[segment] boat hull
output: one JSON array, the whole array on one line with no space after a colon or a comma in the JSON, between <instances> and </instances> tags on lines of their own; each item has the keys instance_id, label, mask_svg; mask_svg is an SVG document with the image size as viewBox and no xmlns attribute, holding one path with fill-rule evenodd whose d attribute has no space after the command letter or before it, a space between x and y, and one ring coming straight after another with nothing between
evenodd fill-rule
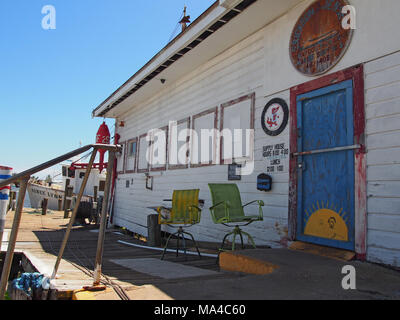
<instances>
[{"instance_id":1,"label":"boat hull","mask_svg":"<svg viewBox=\"0 0 400 320\"><path fill-rule=\"evenodd\" d=\"M64 191L57 189L40 185L29 183L27 189L32 209L33 208L41 208L42 201L45 199L48 199L48 209L53 210L59 210L59 201L61 201L61 211L63 208Z\"/></svg>"}]
</instances>

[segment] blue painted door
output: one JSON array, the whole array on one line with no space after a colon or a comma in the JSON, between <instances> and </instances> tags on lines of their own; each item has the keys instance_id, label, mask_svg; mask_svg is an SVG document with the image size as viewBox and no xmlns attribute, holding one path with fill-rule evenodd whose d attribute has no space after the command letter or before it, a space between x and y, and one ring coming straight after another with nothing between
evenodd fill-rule
<instances>
[{"instance_id":1,"label":"blue painted door","mask_svg":"<svg viewBox=\"0 0 400 320\"><path fill-rule=\"evenodd\" d=\"M297 97L298 145L297 163L298 177L297 239L302 241L349 250L354 250L355 231L354 226L354 150L353 91L352 80L344 82L304 94Z\"/></svg>"}]
</instances>

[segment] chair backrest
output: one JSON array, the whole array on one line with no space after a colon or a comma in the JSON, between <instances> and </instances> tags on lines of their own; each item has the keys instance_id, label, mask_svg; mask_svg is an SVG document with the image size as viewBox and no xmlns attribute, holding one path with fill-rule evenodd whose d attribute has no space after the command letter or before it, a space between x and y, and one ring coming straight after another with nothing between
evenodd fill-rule
<instances>
[{"instance_id":1,"label":"chair backrest","mask_svg":"<svg viewBox=\"0 0 400 320\"><path fill-rule=\"evenodd\" d=\"M228 207L229 216L232 218L238 218L244 216L244 210L243 210L241 198L239 190L236 184L209 184L213 205L214 206L220 203L225 201L227 203ZM215 219L214 223L217 223L218 220L227 216L224 205L220 205L214 208L214 213Z\"/></svg>"},{"instance_id":2,"label":"chair backrest","mask_svg":"<svg viewBox=\"0 0 400 320\"><path fill-rule=\"evenodd\" d=\"M190 206L199 206L199 189L195 189L193 190L175 190L173 193L171 217L172 220L177 222L194 223L199 223L200 212L195 209L191 209ZM190 211L192 214L192 219L190 219Z\"/></svg>"}]
</instances>

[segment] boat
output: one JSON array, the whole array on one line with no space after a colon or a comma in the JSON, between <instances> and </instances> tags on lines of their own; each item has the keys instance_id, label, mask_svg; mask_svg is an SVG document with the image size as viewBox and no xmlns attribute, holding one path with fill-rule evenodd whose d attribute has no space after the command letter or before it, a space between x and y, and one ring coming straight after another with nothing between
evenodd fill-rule
<instances>
[{"instance_id":1,"label":"boat","mask_svg":"<svg viewBox=\"0 0 400 320\"><path fill-rule=\"evenodd\" d=\"M44 199L48 200L47 208L50 210L58 210L71 209L75 206L76 195L78 194L86 172L87 164L79 163L74 163L70 165L62 165L62 181L57 183L49 183L35 179L31 179L28 183L27 190L30 202L32 208L41 208ZM97 164L95 164L92 169L87 182L81 202L97 202L97 197L104 195L104 191L106 176L105 170L100 171ZM64 201L66 200L65 193L66 186L67 184L73 188L72 193L73 193L69 208L64 208Z\"/></svg>"}]
</instances>

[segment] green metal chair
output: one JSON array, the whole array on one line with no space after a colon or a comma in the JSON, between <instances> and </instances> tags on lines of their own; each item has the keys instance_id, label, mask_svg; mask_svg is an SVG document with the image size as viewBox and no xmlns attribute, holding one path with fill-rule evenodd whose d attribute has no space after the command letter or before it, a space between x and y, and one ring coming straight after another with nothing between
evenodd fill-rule
<instances>
[{"instance_id":1,"label":"green metal chair","mask_svg":"<svg viewBox=\"0 0 400 320\"><path fill-rule=\"evenodd\" d=\"M168 199L163 201L172 201L172 208L159 207L157 211L159 214L159 225L167 225L175 228L179 224L178 231L170 235L167 240L161 259L163 260L170 240L173 236L177 236L177 240L176 257L179 253L179 246L180 238L182 238L183 249L186 257L186 247L185 234L190 236L196 248L199 257L202 258L196 242L192 234L185 232L183 228L189 227L199 223L201 218L201 210L199 206L199 190L175 190L173 193L173 200Z\"/></svg>"},{"instance_id":2,"label":"green metal chair","mask_svg":"<svg viewBox=\"0 0 400 320\"><path fill-rule=\"evenodd\" d=\"M246 204L242 205L240 193L236 184L209 184L213 205L210 209L212 219L215 224L221 224L230 227L232 223L236 225L233 231L225 235L220 250L223 251L224 249L225 242L228 236L233 235L232 248L233 252L235 249L235 241L238 234L240 236L242 247L244 250L243 235L246 235L254 248L256 248L254 240L251 235L241 230L240 226L246 226L256 221L263 221L263 212L262 207L264 206L264 202L260 200L256 200ZM258 203L259 207L259 215L254 215L246 216L244 212L244 208L253 203ZM239 226L238 223L245 223Z\"/></svg>"}]
</instances>

